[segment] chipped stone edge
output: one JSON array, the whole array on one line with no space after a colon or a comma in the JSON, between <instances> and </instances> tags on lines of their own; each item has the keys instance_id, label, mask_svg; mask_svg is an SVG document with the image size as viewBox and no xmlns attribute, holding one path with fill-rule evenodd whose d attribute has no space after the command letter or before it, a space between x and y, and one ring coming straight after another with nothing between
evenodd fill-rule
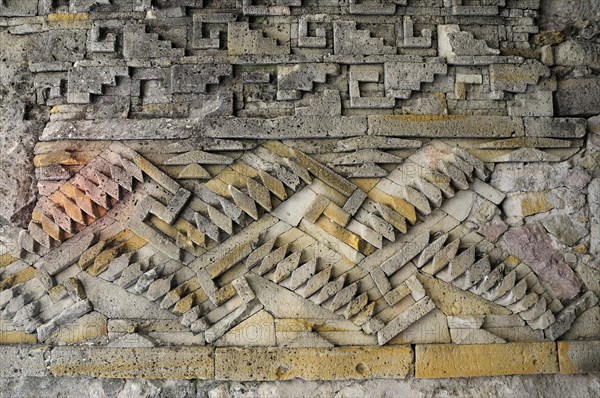
<instances>
[{"instance_id":1,"label":"chipped stone edge","mask_svg":"<svg viewBox=\"0 0 600 398\"><path fill-rule=\"evenodd\" d=\"M265 348L181 346L150 348L119 348L119 355L128 359L127 372L112 371L110 376L101 372L92 371L94 357L87 355L90 349L102 351L107 347L85 347L69 346L69 352L82 356L81 366L76 366L68 370L54 371L53 366L60 363L59 355L62 348L43 345L0 345L0 377L21 377L25 376L42 377L52 376L59 377L84 376L107 378L111 377L126 378L145 377L158 379L167 378L194 379L236 380L236 373L222 372L241 349L251 354L255 350L263 352ZM577 366L567 354L567 348L576 345L579 352L588 351L587 357L600 356L600 340L592 341L568 341L494 344L478 345L424 344L377 347L351 346L337 347L326 350L328 359L344 361L348 358L341 353L350 350L361 351L388 350L394 347L410 351L412 358L410 363L402 364L408 366L409 370L405 377L430 378L439 378L435 376L424 376L419 374L419 368L424 365L418 352L429 349L450 351L450 355L459 355L461 351L469 350L473 352L482 349L492 355L495 350L510 349L511 345L538 350L541 344L547 350L543 355L553 364L552 369L536 367L533 362L533 371L527 357L523 367L515 366L509 373L498 368L489 369L481 374L475 375L469 374L468 370L455 369L444 377L484 377L517 374L559 373L569 374L600 373L600 366ZM177 373L183 364L164 365L159 362L141 363L137 354L144 351L159 350L182 350L190 352L197 352L210 358L206 366L196 371L196 376L192 377L187 373ZM268 352L274 352L278 358L287 358L291 363L302 359L304 350L278 347L270 347ZM284 376L273 375L273 372L256 370L249 381L286 379ZM348 380L365 378L354 371L332 376L322 375L319 380ZM390 376L376 373L367 377L374 378L390 378ZM299 379L311 379L300 370ZM399 364L392 364L385 372L391 372ZM215 369L221 369L218 375ZM392 378L403 378L399 375Z\"/></svg>"}]
</instances>

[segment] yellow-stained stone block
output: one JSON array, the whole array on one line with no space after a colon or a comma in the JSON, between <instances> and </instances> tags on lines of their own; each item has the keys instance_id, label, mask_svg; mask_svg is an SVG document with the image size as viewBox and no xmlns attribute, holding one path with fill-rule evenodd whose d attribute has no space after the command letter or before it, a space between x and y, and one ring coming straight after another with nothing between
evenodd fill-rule
<instances>
[{"instance_id":1,"label":"yellow-stained stone block","mask_svg":"<svg viewBox=\"0 0 600 398\"><path fill-rule=\"evenodd\" d=\"M127 229L123 229L123 230L119 232L106 241L112 245L121 244L134 237L135 235L131 230Z\"/></svg>"},{"instance_id":2,"label":"yellow-stained stone block","mask_svg":"<svg viewBox=\"0 0 600 398\"><path fill-rule=\"evenodd\" d=\"M325 208L323 212L329 218L340 226L345 227L348 223L351 217L350 214L334 203L330 202Z\"/></svg>"},{"instance_id":3,"label":"yellow-stained stone block","mask_svg":"<svg viewBox=\"0 0 600 398\"><path fill-rule=\"evenodd\" d=\"M416 346L416 378L441 378L464 377L493 376L523 374L558 373L558 362L555 342L528 342L526 343L518 343L470 345L436 344Z\"/></svg>"},{"instance_id":4,"label":"yellow-stained stone block","mask_svg":"<svg viewBox=\"0 0 600 398\"><path fill-rule=\"evenodd\" d=\"M366 255L372 254L375 250L374 246L373 246L362 239L357 235L352 233L334 222L325 216L321 216L315 224L325 231L349 246L354 249Z\"/></svg>"},{"instance_id":5,"label":"yellow-stained stone block","mask_svg":"<svg viewBox=\"0 0 600 398\"><path fill-rule=\"evenodd\" d=\"M54 348L50 353L51 363L48 369L53 376L77 376L82 375L94 377L119 378L147 378L151 379L164 378L189 379L209 379L214 377L214 349L206 347L153 347L149 348L101 347L70 347L66 346Z\"/></svg>"},{"instance_id":6,"label":"yellow-stained stone block","mask_svg":"<svg viewBox=\"0 0 600 398\"><path fill-rule=\"evenodd\" d=\"M225 169L217 175L217 178L227 185L231 185L241 190L245 189L246 187L248 177L244 176L243 174L239 173L230 167Z\"/></svg>"},{"instance_id":7,"label":"yellow-stained stone block","mask_svg":"<svg viewBox=\"0 0 600 398\"><path fill-rule=\"evenodd\" d=\"M59 190L57 190L48 197L50 199L59 206L63 208L64 212L73 220L78 223L82 224L86 224L86 219L83 214L81 209L70 199L63 193Z\"/></svg>"},{"instance_id":8,"label":"yellow-stained stone block","mask_svg":"<svg viewBox=\"0 0 600 398\"><path fill-rule=\"evenodd\" d=\"M218 195L222 196L226 198L231 199L231 194L229 191L228 185L218 178L214 178L206 182L205 187L207 188Z\"/></svg>"},{"instance_id":9,"label":"yellow-stained stone block","mask_svg":"<svg viewBox=\"0 0 600 398\"><path fill-rule=\"evenodd\" d=\"M193 242L197 245L201 246L205 246L205 235L193 225L187 221L181 218L178 218L173 225L177 229L189 238Z\"/></svg>"},{"instance_id":10,"label":"yellow-stained stone block","mask_svg":"<svg viewBox=\"0 0 600 398\"><path fill-rule=\"evenodd\" d=\"M379 183L381 179L379 178L355 178L350 180L352 182L365 192L368 192L373 188Z\"/></svg>"},{"instance_id":11,"label":"yellow-stained stone block","mask_svg":"<svg viewBox=\"0 0 600 398\"><path fill-rule=\"evenodd\" d=\"M125 253L137 251L143 247L147 242L142 238L132 233L130 230L127 229L122 231L106 242L108 244L116 244L116 245L107 250L101 249L103 250L94 257L93 264L85 270L90 274L96 276L104 272L115 258ZM90 254L85 253L86 257L97 253L93 246L90 250Z\"/></svg>"},{"instance_id":12,"label":"yellow-stained stone block","mask_svg":"<svg viewBox=\"0 0 600 398\"><path fill-rule=\"evenodd\" d=\"M335 189L342 194L348 197L351 196L354 191L357 187L352 183L319 163L310 157L299 151L294 150L294 152L296 159L300 165L310 171L313 175L321 180L331 187Z\"/></svg>"},{"instance_id":13,"label":"yellow-stained stone block","mask_svg":"<svg viewBox=\"0 0 600 398\"><path fill-rule=\"evenodd\" d=\"M375 188L368 192L368 198L374 201L385 205L393 209L408 220L411 224L415 224L417 219L415 207L403 199L391 196Z\"/></svg>"},{"instance_id":14,"label":"yellow-stained stone block","mask_svg":"<svg viewBox=\"0 0 600 398\"><path fill-rule=\"evenodd\" d=\"M168 176L146 159L140 155L136 155L134 160L137 165L143 172L170 192L175 194L181 186L177 182Z\"/></svg>"},{"instance_id":15,"label":"yellow-stained stone block","mask_svg":"<svg viewBox=\"0 0 600 398\"><path fill-rule=\"evenodd\" d=\"M88 341L92 341L107 336L108 332L107 325L107 318L104 316L96 312L92 312L82 317L73 323L65 325L62 327L45 342L47 344L57 344L61 345L68 344L76 344Z\"/></svg>"},{"instance_id":16,"label":"yellow-stained stone block","mask_svg":"<svg viewBox=\"0 0 600 398\"><path fill-rule=\"evenodd\" d=\"M558 355L560 369L560 373L567 374L590 373L600 373L600 341L557 341Z\"/></svg>"},{"instance_id":17,"label":"yellow-stained stone block","mask_svg":"<svg viewBox=\"0 0 600 398\"><path fill-rule=\"evenodd\" d=\"M182 315L191 309L194 304L194 294L192 293L183 298L176 303L172 311L174 314L178 315Z\"/></svg>"},{"instance_id":18,"label":"yellow-stained stone block","mask_svg":"<svg viewBox=\"0 0 600 398\"><path fill-rule=\"evenodd\" d=\"M97 258L104 250L106 246L106 241L101 241L91 247L84 252L80 257L78 261L79 267L83 270L87 269L92 263L94 263ZM97 267L101 268L100 266Z\"/></svg>"},{"instance_id":19,"label":"yellow-stained stone block","mask_svg":"<svg viewBox=\"0 0 600 398\"><path fill-rule=\"evenodd\" d=\"M192 163L185 166L174 166L169 168L165 167L165 171L178 179L209 179L213 176L203 167L196 163Z\"/></svg>"},{"instance_id":20,"label":"yellow-stained stone block","mask_svg":"<svg viewBox=\"0 0 600 398\"><path fill-rule=\"evenodd\" d=\"M276 346L276 337L274 320L273 316L266 311L261 310L236 326L215 342L215 345L222 346Z\"/></svg>"},{"instance_id":21,"label":"yellow-stained stone block","mask_svg":"<svg viewBox=\"0 0 600 398\"><path fill-rule=\"evenodd\" d=\"M69 198L73 200L77 205L82 210L88 215L94 218L100 217L99 207L94 204L83 192L70 183L65 183L60 187L60 191Z\"/></svg>"},{"instance_id":22,"label":"yellow-stained stone block","mask_svg":"<svg viewBox=\"0 0 600 398\"><path fill-rule=\"evenodd\" d=\"M35 273L35 267L29 267L19 272L4 279L0 283L0 291L7 289L12 287L26 282L34 278L36 274Z\"/></svg>"},{"instance_id":23,"label":"yellow-stained stone block","mask_svg":"<svg viewBox=\"0 0 600 398\"><path fill-rule=\"evenodd\" d=\"M546 192L537 192L535 193L530 193L525 196L521 202L521 211L524 216L528 216L549 211L555 207L549 202Z\"/></svg>"},{"instance_id":24,"label":"yellow-stained stone block","mask_svg":"<svg viewBox=\"0 0 600 398\"><path fill-rule=\"evenodd\" d=\"M282 143L279 141L271 140L261 144L266 148L278 155L285 158L293 158L295 157L293 149Z\"/></svg>"},{"instance_id":25,"label":"yellow-stained stone block","mask_svg":"<svg viewBox=\"0 0 600 398\"><path fill-rule=\"evenodd\" d=\"M435 304L437 308L447 315L459 315L463 314L474 315L507 315L511 313L508 309L489 301L485 300L470 292L462 290L450 284L444 282L435 278L418 272L416 275L418 279L422 284L427 294Z\"/></svg>"},{"instance_id":26,"label":"yellow-stained stone block","mask_svg":"<svg viewBox=\"0 0 600 398\"><path fill-rule=\"evenodd\" d=\"M88 13L52 13L47 16L49 22L62 22L83 21L88 21L89 17Z\"/></svg>"},{"instance_id":27,"label":"yellow-stained stone block","mask_svg":"<svg viewBox=\"0 0 600 398\"><path fill-rule=\"evenodd\" d=\"M35 168L50 166L54 164L67 165L71 166L76 165L85 165L95 157L96 157L98 153L93 151L69 152L63 151L58 152L53 152L36 155L33 160Z\"/></svg>"},{"instance_id":28,"label":"yellow-stained stone block","mask_svg":"<svg viewBox=\"0 0 600 398\"><path fill-rule=\"evenodd\" d=\"M234 248L226 253L207 267L207 270L211 278L215 278L223 273L237 263L241 261L251 253L253 249L253 242L248 241L234 247Z\"/></svg>"},{"instance_id":29,"label":"yellow-stained stone block","mask_svg":"<svg viewBox=\"0 0 600 398\"><path fill-rule=\"evenodd\" d=\"M135 235L130 239L129 239L120 246L122 253L137 251L147 244L146 240L141 237L137 235Z\"/></svg>"},{"instance_id":30,"label":"yellow-stained stone block","mask_svg":"<svg viewBox=\"0 0 600 398\"><path fill-rule=\"evenodd\" d=\"M220 380L236 380L240 381L263 380L287 380L298 378L309 380L331 380L385 378L404 378L412 373L412 365L413 355L411 347L406 345L400 345L392 347L365 347L305 348L217 348L215 352L215 379Z\"/></svg>"},{"instance_id":31,"label":"yellow-stained stone block","mask_svg":"<svg viewBox=\"0 0 600 398\"><path fill-rule=\"evenodd\" d=\"M238 160L234 163L230 166L230 167L238 173L245 176L249 178L254 178L258 176L259 175L258 171L253 168L243 161L242 160Z\"/></svg>"},{"instance_id":32,"label":"yellow-stained stone block","mask_svg":"<svg viewBox=\"0 0 600 398\"><path fill-rule=\"evenodd\" d=\"M11 254L7 253L0 256L0 268L1 268L5 267L11 264L17 260L17 258L13 257Z\"/></svg>"},{"instance_id":33,"label":"yellow-stained stone block","mask_svg":"<svg viewBox=\"0 0 600 398\"><path fill-rule=\"evenodd\" d=\"M103 251L96 256L92 265L85 270L91 275L96 276L103 272L108 268L110 263L118 256L120 255L119 247L115 247Z\"/></svg>"},{"instance_id":34,"label":"yellow-stained stone block","mask_svg":"<svg viewBox=\"0 0 600 398\"><path fill-rule=\"evenodd\" d=\"M281 181L262 170L259 173L261 181L266 188L275 195L278 199L283 200L287 199L287 193L283 184Z\"/></svg>"},{"instance_id":35,"label":"yellow-stained stone block","mask_svg":"<svg viewBox=\"0 0 600 398\"><path fill-rule=\"evenodd\" d=\"M13 330L5 331L0 329L0 344L34 344L38 343L36 334L29 334L24 331Z\"/></svg>"},{"instance_id":36,"label":"yellow-stained stone block","mask_svg":"<svg viewBox=\"0 0 600 398\"><path fill-rule=\"evenodd\" d=\"M237 294L233 285L229 284L224 286L217 290L218 291L214 294L214 298L218 305L221 305L232 298Z\"/></svg>"}]
</instances>

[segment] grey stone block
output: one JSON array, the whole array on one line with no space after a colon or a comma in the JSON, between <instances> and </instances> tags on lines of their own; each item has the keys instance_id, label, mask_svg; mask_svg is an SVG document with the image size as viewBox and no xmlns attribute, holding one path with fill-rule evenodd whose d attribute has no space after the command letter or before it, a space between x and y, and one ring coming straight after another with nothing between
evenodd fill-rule
<instances>
[{"instance_id":1,"label":"grey stone block","mask_svg":"<svg viewBox=\"0 0 600 398\"><path fill-rule=\"evenodd\" d=\"M167 58L174 57L179 57L184 55L184 49L173 48L172 43L166 40L160 40L158 33L147 33L145 25L131 25L125 28L123 35L123 54L126 58L137 59L158 58L163 57Z\"/></svg>"},{"instance_id":2,"label":"grey stone block","mask_svg":"<svg viewBox=\"0 0 600 398\"><path fill-rule=\"evenodd\" d=\"M203 65L174 65L171 69L171 87L174 93L207 94L207 85L218 85L223 78L228 77L232 75L232 65L228 64L207 64Z\"/></svg>"},{"instance_id":3,"label":"grey stone block","mask_svg":"<svg viewBox=\"0 0 600 398\"><path fill-rule=\"evenodd\" d=\"M560 80L558 84L558 89L555 95L558 116L583 116L587 117L597 115L600 109L600 78L594 77L587 77L589 78Z\"/></svg>"},{"instance_id":4,"label":"grey stone block","mask_svg":"<svg viewBox=\"0 0 600 398\"><path fill-rule=\"evenodd\" d=\"M374 135L396 136L401 137L429 137L433 138L470 137L476 138L491 137L511 137L524 135L523 119L504 116L482 116L478 117L453 115L445 116L425 115L421 116L413 115L391 115L389 116L369 116L369 134Z\"/></svg>"},{"instance_id":5,"label":"grey stone block","mask_svg":"<svg viewBox=\"0 0 600 398\"><path fill-rule=\"evenodd\" d=\"M41 346L36 347L26 346L9 346L3 345L0 350L0 377L6 377L10 378L17 377L43 377L49 375L46 366L45 357L48 353L47 347Z\"/></svg>"},{"instance_id":6,"label":"grey stone block","mask_svg":"<svg viewBox=\"0 0 600 398\"><path fill-rule=\"evenodd\" d=\"M580 138L584 136L586 132L586 119L568 118L551 118L547 117L541 118L535 118L527 117L524 118L525 130L525 135L535 137L568 138Z\"/></svg>"},{"instance_id":7,"label":"grey stone block","mask_svg":"<svg viewBox=\"0 0 600 398\"><path fill-rule=\"evenodd\" d=\"M204 123L205 131L203 135L208 137L253 138L258 136L268 139L335 137L347 137L363 135L367 132L367 121L365 116L343 116L339 117L317 116L303 116L301 117L282 117L271 119L224 117L207 118Z\"/></svg>"},{"instance_id":8,"label":"grey stone block","mask_svg":"<svg viewBox=\"0 0 600 398\"><path fill-rule=\"evenodd\" d=\"M361 30L357 29L356 22L352 21L342 21L338 22L334 22L333 28L334 34L334 53L337 55L371 55L396 54L396 48L391 46L386 46L382 38L372 37L370 32L366 30Z\"/></svg>"},{"instance_id":9,"label":"grey stone block","mask_svg":"<svg viewBox=\"0 0 600 398\"><path fill-rule=\"evenodd\" d=\"M274 30L277 34L277 38L271 37L266 37L262 30L253 30L247 22L229 22L228 27L227 46L229 55L285 55L290 53L290 28L288 24L283 24L274 28Z\"/></svg>"},{"instance_id":10,"label":"grey stone block","mask_svg":"<svg viewBox=\"0 0 600 398\"><path fill-rule=\"evenodd\" d=\"M444 75L447 73L447 65L442 62L413 63L385 62L385 88L387 96L406 99L410 97L412 91L420 91L422 83L433 83L435 75L441 74Z\"/></svg>"}]
</instances>

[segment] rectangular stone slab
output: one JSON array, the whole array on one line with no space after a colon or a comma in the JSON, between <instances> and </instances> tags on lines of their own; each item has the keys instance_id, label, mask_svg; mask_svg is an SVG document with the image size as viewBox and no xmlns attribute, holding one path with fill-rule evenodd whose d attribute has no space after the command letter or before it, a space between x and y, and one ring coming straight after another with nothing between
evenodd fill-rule
<instances>
[{"instance_id":1,"label":"rectangular stone slab","mask_svg":"<svg viewBox=\"0 0 600 398\"><path fill-rule=\"evenodd\" d=\"M412 373L413 352L409 345L400 345L391 347L358 347L318 348L217 348L215 354L215 380L235 380L239 381L252 380L288 380L296 378L307 380L365 379L380 378L404 378Z\"/></svg>"},{"instance_id":2,"label":"rectangular stone slab","mask_svg":"<svg viewBox=\"0 0 600 398\"><path fill-rule=\"evenodd\" d=\"M523 343L489 344L483 345L456 345L448 344L416 345L416 370L415 377L420 378L444 378L491 376L529 374L558 373L558 363L555 343L530 343Z\"/></svg>"},{"instance_id":3,"label":"rectangular stone slab","mask_svg":"<svg viewBox=\"0 0 600 398\"><path fill-rule=\"evenodd\" d=\"M213 358L214 353L212 348L204 347L153 347L149 348L105 347L57 347L52 350L50 355L51 359L49 370L53 376L74 376L83 375L95 377L114 378L150 378L209 379L214 377Z\"/></svg>"},{"instance_id":4,"label":"rectangular stone slab","mask_svg":"<svg viewBox=\"0 0 600 398\"><path fill-rule=\"evenodd\" d=\"M470 137L477 138L494 137L494 138L524 136L524 126L521 118L505 116L483 116L449 115L379 115L368 117L368 135L408 137L430 137L434 138L449 137Z\"/></svg>"}]
</instances>

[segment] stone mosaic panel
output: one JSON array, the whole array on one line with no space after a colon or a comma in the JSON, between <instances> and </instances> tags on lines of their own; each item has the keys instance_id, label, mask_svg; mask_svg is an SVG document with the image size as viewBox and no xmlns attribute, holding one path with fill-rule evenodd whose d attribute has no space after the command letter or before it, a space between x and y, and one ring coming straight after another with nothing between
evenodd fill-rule
<instances>
[{"instance_id":1,"label":"stone mosaic panel","mask_svg":"<svg viewBox=\"0 0 600 398\"><path fill-rule=\"evenodd\" d=\"M178 356L157 346L241 347L208 372L214 352L207 348L188 368L173 370L189 377L232 379L229 361L242 362L254 355L269 357L273 346L290 349L273 357L291 363L348 345L347 357L364 356L373 369L351 368L362 376L403 377L413 371L410 347L373 348L377 346L446 343L435 347L419 346L415 353L437 364L416 368L417 376L433 377L488 374L469 369L450 376L436 358L455 345L498 344L497 354L508 359L522 345L541 357L539 367L522 366L523 373L558 372L555 340L600 339L598 192L598 134L597 99L583 97L580 108L572 104L562 53L594 54L599 44L568 50L540 34L537 23L539 0L345 0L106 1L0 2L0 28L13 35L40 39L26 59L33 93L27 112L48 112L32 153L37 193L26 224L15 230L12 243L3 242L0 260L1 342L105 346L98 358L124 355L119 349L138 349L143 363L150 347ZM80 374L71 355L95 356L94 351L53 349L52 375ZM319 368L305 370L265 371L266 378L318 377ZM83 374L137 378L141 374L99 367ZM411 363L392 373L384 362L399 351ZM599 69L592 64L587 78L593 91ZM511 363L491 374L511 374ZM239 370L250 380L253 369ZM565 342L560 355L571 355ZM383 356L373 360L369 348ZM370 346L357 355L355 346Z\"/></svg>"}]
</instances>

